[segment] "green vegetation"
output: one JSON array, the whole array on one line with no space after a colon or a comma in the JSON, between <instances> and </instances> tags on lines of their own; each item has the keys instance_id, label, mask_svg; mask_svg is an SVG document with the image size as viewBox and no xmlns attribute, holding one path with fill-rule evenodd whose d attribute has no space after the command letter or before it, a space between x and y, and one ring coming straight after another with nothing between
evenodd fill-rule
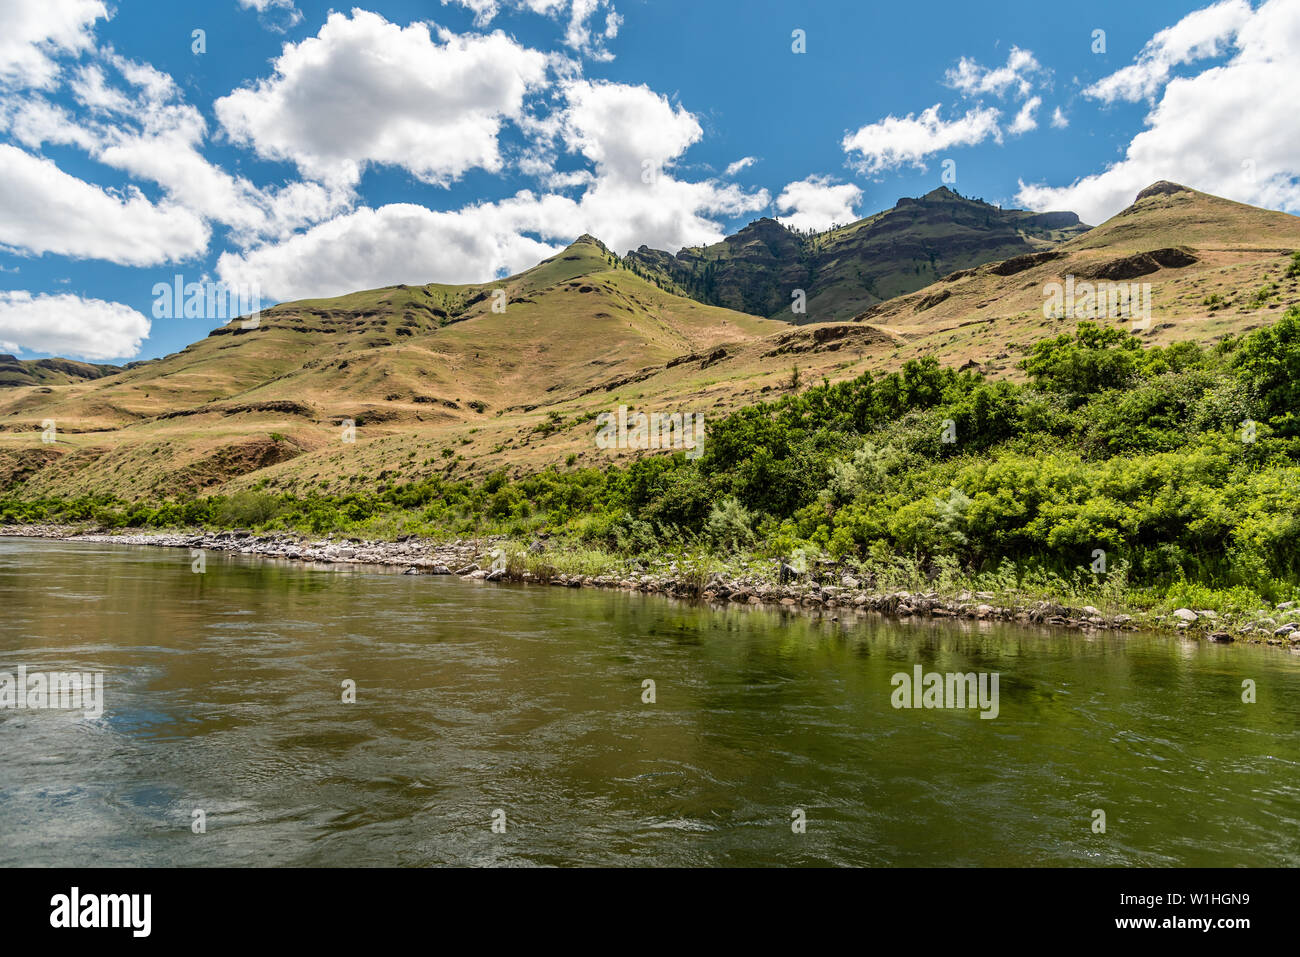
<instances>
[{"instance_id":1,"label":"green vegetation","mask_svg":"<svg viewBox=\"0 0 1300 957\"><path fill-rule=\"evenodd\" d=\"M1231 608L1292 597L1300 580L1300 418L1300 308L1292 308L1274 326L1206 348L1190 342L1149 349L1123 330L1081 322L1076 332L1037 343L1020 364L1031 380L1023 385L941 367L932 357L909 361L898 372L821 386L746 408L708 425L703 457L649 456L624 467L552 469L511 481L503 471L475 483L438 476L372 493L306 497L255 492L146 505L93 497L67 502L0 499L0 522L94 522L107 527L239 527L369 536L549 535L551 553L614 556L712 555L715 560L834 560L892 582L976 582L1002 592L1033 586L1042 592L1123 594L1126 601ZM1099 552L1105 552L1106 573L1093 572Z\"/></svg>"},{"instance_id":2,"label":"green vegetation","mask_svg":"<svg viewBox=\"0 0 1300 957\"><path fill-rule=\"evenodd\" d=\"M1290 279L1295 278L1300 278L1300 249L1292 253L1292 258L1284 277Z\"/></svg>"},{"instance_id":3,"label":"green vegetation","mask_svg":"<svg viewBox=\"0 0 1300 957\"><path fill-rule=\"evenodd\" d=\"M1259 308L1263 306L1278 295L1279 291L1277 284L1270 282L1259 288L1248 302L1249 308Z\"/></svg>"}]
</instances>

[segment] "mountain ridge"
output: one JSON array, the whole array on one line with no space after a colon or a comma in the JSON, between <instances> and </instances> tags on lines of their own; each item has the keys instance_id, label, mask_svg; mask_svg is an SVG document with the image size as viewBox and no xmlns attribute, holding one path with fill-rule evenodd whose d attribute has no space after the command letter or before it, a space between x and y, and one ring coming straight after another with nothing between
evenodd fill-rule
<instances>
[{"instance_id":1,"label":"mountain ridge","mask_svg":"<svg viewBox=\"0 0 1300 957\"><path fill-rule=\"evenodd\" d=\"M644 246L628 252L623 260L702 302L797 323L843 320L878 302L914 291L953 271L1051 247L1087 231L1075 213L1008 210L962 196L943 185L918 198L900 197L892 207L848 224L804 235L769 217L760 218L711 246L684 248L674 255ZM801 314L792 311L795 290L803 290L807 307Z\"/></svg>"},{"instance_id":2,"label":"mountain ridge","mask_svg":"<svg viewBox=\"0 0 1300 957\"><path fill-rule=\"evenodd\" d=\"M1068 275L1132 278L1151 284L1155 318L1139 335L1158 344L1187 339L1208 342L1266 324L1300 295L1288 258L1300 245L1300 218L1182 189L1148 192L1127 212L1068 242L948 274L934 283L859 311L847 320L797 325L697 302L641 276L594 237L583 236L555 255L514 276L469 286L403 285L269 307L254 330L235 320L169 356L90 381L20 386L0 392L0 488L28 497L94 493L144 499L264 486L294 493L380 487L430 474L472 476L503 468L520 475L554 466L596 465L652 453L633 450L598 451L591 440L597 415L620 406L717 415L800 389L803 384L895 369L908 359L925 356L995 376L1018 377L1017 360L1036 341L1059 334L1068 323L1044 314L1044 289ZM42 421L57 423L57 441L42 442Z\"/></svg>"}]
</instances>

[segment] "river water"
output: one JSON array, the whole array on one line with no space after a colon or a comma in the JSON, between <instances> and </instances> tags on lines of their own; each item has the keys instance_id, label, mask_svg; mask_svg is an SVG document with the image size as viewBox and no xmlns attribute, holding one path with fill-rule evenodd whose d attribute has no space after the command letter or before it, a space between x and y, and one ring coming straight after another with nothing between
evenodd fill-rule
<instances>
[{"instance_id":1,"label":"river water","mask_svg":"<svg viewBox=\"0 0 1300 957\"><path fill-rule=\"evenodd\" d=\"M316 567L211 552L200 575L185 550L0 538L0 672L103 672L103 711L0 709L0 865L1188 865L1221 866L1300 865L1300 656L1278 648L1211 645L1157 635L1064 633L994 624L892 621L741 607L715 608L614 591L486 584L344 566ZM893 675L927 672L998 674L998 717L981 719L979 709L895 709ZM1254 681L1256 702L1242 701L1246 680ZM342 701L348 681L356 683L356 703Z\"/></svg>"}]
</instances>

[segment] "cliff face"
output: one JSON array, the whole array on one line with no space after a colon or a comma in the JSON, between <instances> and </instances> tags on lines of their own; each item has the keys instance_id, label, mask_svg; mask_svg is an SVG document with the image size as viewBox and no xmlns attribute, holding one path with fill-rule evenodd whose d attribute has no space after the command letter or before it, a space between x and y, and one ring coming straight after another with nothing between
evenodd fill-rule
<instances>
[{"instance_id":1,"label":"cliff face","mask_svg":"<svg viewBox=\"0 0 1300 957\"><path fill-rule=\"evenodd\" d=\"M755 315L768 316L789 302L790 290L805 285L810 274L804 239L770 218L763 218L752 223L714 246L685 248L676 255L644 246L627 254L624 263L703 303L722 306Z\"/></svg>"},{"instance_id":2,"label":"cliff face","mask_svg":"<svg viewBox=\"0 0 1300 957\"><path fill-rule=\"evenodd\" d=\"M962 197L943 186L922 197L900 199L893 208L854 223L810 236L794 233L773 219L760 219L713 246L682 249L676 256L643 247L625 258L632 266L675 286L696 300L758 315L795 322L846 320L881 301L912 292L954 271L1049 248L1087 230L1074 213L1007 210ZM799 288L806 293L807 311L800 315L791 311L792 296Z\"/></svg>"}]
</instances>

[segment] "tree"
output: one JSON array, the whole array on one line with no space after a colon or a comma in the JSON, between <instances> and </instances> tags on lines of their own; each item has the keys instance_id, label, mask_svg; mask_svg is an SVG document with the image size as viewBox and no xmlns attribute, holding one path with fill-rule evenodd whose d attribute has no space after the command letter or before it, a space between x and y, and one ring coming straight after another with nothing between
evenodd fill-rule
<instances>
[{"instance_id":1,"label":"tree","mask_svg":"<svg viewBox=\"0 0 1300 957\"><path fill-rule=\"evenodd\" d=\"M1293 436L1300 435L1300 417L1296 414L1300 399L1300 307L1292 306L1275 325L1257 331L1243 341L1234 360L1239 375L1257 394L1268 422L1282 435Z\"/></svg>"},{"instance_id":2,"label":"tree","mask_svg":"<svg viewBox=\"0 0 1300 957\"><path fill-rule=\"evenodd\" d=\"M1037 342L1031 352L1020 364L1039 388L1066 394L1077 405L1104 390L1125 387L1133 379L1140 355L1140 344L1137 338L1121 328L1098 326L1095 322L1079 322L1076 332Z\"/></svg>"}]
</instances>

